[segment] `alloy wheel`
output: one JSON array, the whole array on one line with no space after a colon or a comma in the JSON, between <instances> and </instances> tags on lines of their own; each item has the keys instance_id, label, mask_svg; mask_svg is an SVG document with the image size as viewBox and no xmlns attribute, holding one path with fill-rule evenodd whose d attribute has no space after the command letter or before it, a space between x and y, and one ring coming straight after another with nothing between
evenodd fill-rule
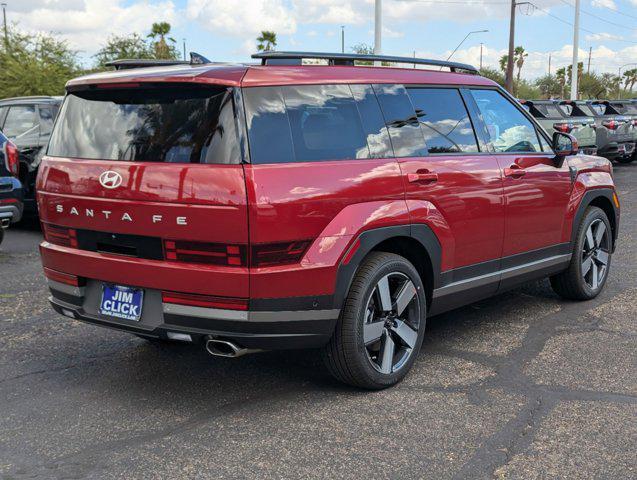
<instances>
[{"instance_id":1,"label":"alloy wheel","mask_svg":"<svg viewBox=\"0 0 637 480\"><path fill-rule=\"evenodd\" d=\"M604 280L607 273L610 253L610 248L609 233L604 221L597 219L589 225L587 230L582 253L581 264L581 270L584 281L592 290L597 290Z\"/></svg>"},{"instance_id":2,"label":"alloy wheel","mask_svg":"<svg viewBox=\"0 0 637 480\"><path fill-rule=\"evenodd\" d=\"M384 374L390 374L400 369L410 357L416 345L420 325L421 311L420 301L415 285L408 276L400 272L395 272L383 276L375 286L367 302L363 327L363 336L368 359L376 370Z\"/></svg>"}]
</instances>

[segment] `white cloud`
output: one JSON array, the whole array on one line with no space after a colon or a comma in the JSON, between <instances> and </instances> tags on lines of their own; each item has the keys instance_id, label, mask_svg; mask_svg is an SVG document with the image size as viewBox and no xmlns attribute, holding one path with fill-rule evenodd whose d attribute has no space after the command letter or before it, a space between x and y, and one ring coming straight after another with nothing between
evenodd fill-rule
<instances>
[{"instance_id":1,"label":"white cloud","mask_svg":"<svg viewBox=\"0 0 637 480\"><path fill-rule=\"evenodd\" d=\"M186 7L187 17L191 20L196 20L205 28L216 33L223 35L244 37L248 36L252 38L262 30L271 30L280 35L296 33L297 21L290 8L285 5L282 0L242 0L238 2L223 0L189 0Z\"/></svg>"},{"instance_id":2,"label":"white cloud","mask_svg":"<svg viewBox=\"0 0 637 480\"><path fill-rule=\"evenodd\" d=\"M131 3L120 0L28 0L15 6L11 5L12 10L10 19L19 23L20 28L29 31L43 31L61 33L68 40L71 47L86 54L94 54L110 35L114 34L118 35L149 31L153 22L168 21L173 26L178 23L175 7L171 0L159 1L144 0Z\"/></svg>"},{"instance_id":3,"label":"white cloud","mask_svg":"<svg viewBox=\"0 0 637 480\"><path fill-rule=\"evenodd\" d=\"M603 7L609 8L613 10L617 10L617 5L616 5L614 0L592 0L591 2L591 6L598 8L605 8ZM634 2L632 3L637 3L635 0L631 0Z\"/></svg>"},{"instance_id":4,"label":"white cloud","mask_svg":"<svg viewBox=\"0 0 637 480\"><path fill-rule=\"evenodd\" d=\"M573 49L572 45L564 45L559 49L548 52L529 51L522 70L522 78L533 79L548 73L549 54L551 57L551 72L554 73L558 68L566 67L572 63L572 55ZM600 73L607 72L616 73L619 66L635 61L637 57L637 45L617 50L613 50L604 46L593 48L591 58L591 70ZM460 50L455 53L452 59L453 60L478 66L480 58L480 46L475 46ZM501 56L507 54L507 49L493 49L485 45L483 49L483 65L499 70L499 60ZM433 58L444 58L452 52L448 51L442 55L429 52L417 52L417 56ZM589 50L579 49L578 55L580 63L584 61L585 69L588 61Z\"/></svg>"},{"instance_id":5,"label":"white cloud","mask_svg":"<svg viewBox=\"0 0 637 480\"><path fill-rule=\"evenodd\" d=\"M605 41L620 40L624 37L617 35L611 34L606 32L602 32L600 33L590 34L586 35L585 39L588 41Z\"/></svg>"}]
</instances>

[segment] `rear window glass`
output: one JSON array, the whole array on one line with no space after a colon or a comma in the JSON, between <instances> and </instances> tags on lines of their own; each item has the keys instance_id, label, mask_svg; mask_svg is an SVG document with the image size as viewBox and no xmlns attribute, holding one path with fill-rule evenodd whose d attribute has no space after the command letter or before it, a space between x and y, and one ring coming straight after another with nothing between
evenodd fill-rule
<instances>
[{"instance_id":1,"label":"rear window glass","mask_svg":"<svg viewBox=\"0 0 637 480\"><path fill-rule=\"evenodd\" d=\"M65 157L145 162L188 163L239 163L241 159L231 89L221 88L172 86L170 87L126 89L105 89L74 92L66 97L50 140L48 155Z\"/></svg>"},{"instance_id":2,"label":"rear window glass","mask_svg":"<svg viewBox=\"0 0 637 480\"><path fill-rule=\"evenodd\" d=\"M19 106L11 106L8 111L4 125L4 134L9 137L19 137L34 132L38 127L38 123L36 115L36 107L33 105L21 105Z\"/></svg>"},{"instance_id":3,"label":"rear window glass","mask_svg":"<svg viewBox=\"0 0 637 480\"><path fill-rule=\"evenodd\" d=\"M562 117L561 111L557 105L551 103L549 104L541 104L536 103L534 106L543 116L548 118L555 117Z\"/></svg>"},{"instance_id":4,"label":"rear window glass","mask_svg":"<svg viewBox=\"0 0 637 480\"><path fill-rule=\"evenodd\" d=\"M364 128L357 103L348 85L310 85L304 86L245 88L244 94L252 163L283 163L292 161L301 162L370 158L379 154L382 148L375 148L372 156L368 143L368 138L375 128L376 133L383 136L372 120Z\"/></svg>"},{"instance_id":5,"label":"rear window glass","mask_svg":"<svg viewBox=\"0 0 637 480\"><path fill-rule=\"evenodd\" d=\"M479 152L477 142L469 116L459 91L455 89L431 88L409 88L408 90L423 132L429 154L448 153Z\"/></svg>"}]
</instances>

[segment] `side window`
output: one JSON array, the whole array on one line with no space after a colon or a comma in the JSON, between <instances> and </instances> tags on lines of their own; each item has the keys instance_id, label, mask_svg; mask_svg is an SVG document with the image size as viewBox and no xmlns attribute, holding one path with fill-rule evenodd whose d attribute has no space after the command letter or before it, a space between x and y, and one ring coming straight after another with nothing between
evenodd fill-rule
<instances>
[{"instance_id":1,"label":"side window","mask_svg":"<svg viewBox=\"0 0 637 480\"><path fill-rule=\"evenodd\" d=\"M389 135L378 101L371 85L351 85L350 87L357 105L363 128L367 138L367 142L370 152L371 158L386 158L393 157L393 151Z\"/></svg>"},{"instance_id":2,"label":"side window","mask_svg":"<svg viewBox=\"0 0 637 480\"><path fill-rule=\"evenodd\" d=\"M8 109L8 107L0 107L0 129L2 129L4 121L4 119Z\"/></svg>"},{"instance_id":3,"label":"side window","mask_svg":"<svg viewBox=\"0 0 637 480\"><path fill-rule=\"evenodd\" d=\"M40 134L43 136L50 135L53 128L54 115L50 106L41 105L38 107L40 118Z\"/></svg>"},{"instance_id":4,"label":"side window","mask_svg":"<svg viewBox=\"0 0 637 480\"><path fill-rule=\"evenodd\" d=\"M435 88L408 88L409 95L415 108L424 136L429 154L475 152L479 151L473 127L460 93L457 89Z\"/></svg>"},{"instance_id":5,"label":"side window","mask_svg":"<svg viewBox=\"0 0 637 480\"><path fill-rule=\"evenodd\" d=\"M288 163L294 161L294 152L288 117L280 87L255 87L253 88L244 88L243 93L245 105L251 160L254 164L270 163Z\"/></svg>"},{"instance_id":6,"label":"side window","mask_svg":"<svg viewBox=\"0 0 637 480\"><path fill-rule=\"evenodd\" d=\"M404 86L400 85L374 85L374 89L381 107L389 132L395 157L427 156L427 152L423 135L412 103Z\"/></svg>"},{"instance_id":7,"label":"side window","mask_svg":"<svg viewBox=\"0 0 637 480\"><path fill-rule=\"evenodd\" d=\"M369 158L370 154L357 107L348 85L310 85L282 87L283 94L291 129L296 161L301 162L348 159Z\"/></svg>"},{"instance_id":8,"label":"side window","mask_svg":"<svg viewBox=\"0 0 637 480\"><path fill-rule=\"evenodd\" d=\"M535 127L530 120L523 115L516 107L499 92L495 90L483 90L475 89L471 92L477 104L487 128L489 139L497 153L508 153L541 152L542 150Z\"/></svg>"},{"instance_id":9,"label":"side window","mask_svg":"<svg viewBox=\"0 0 637 480\"><path fill-rule=\"evenodd\" d=\"M10 106L4 125L4 134L8 137L16 137L30 133L32 133L38 126L36 115L36 107L31 105Z\"/></svg>"}]
</instances>

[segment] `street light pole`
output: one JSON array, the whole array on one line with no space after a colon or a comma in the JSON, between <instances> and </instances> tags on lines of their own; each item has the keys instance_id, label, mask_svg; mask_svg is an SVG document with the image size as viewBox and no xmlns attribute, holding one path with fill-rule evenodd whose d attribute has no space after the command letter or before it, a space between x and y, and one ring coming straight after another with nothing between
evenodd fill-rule
<instances>
[{"instance_id":1,"label":"street light pole","mask_svg":"<svg viewBox=\"0 0 637 480\"><path fill-rule=\"evenodd\" d=\"M344 48L345 42L345 34L344 32L345 26L341 26L341 53L345 53L345 46Z\"/></svg>"},{"instance_id":2,"label":"street light pole","mask_svg":"<svg viewBox=\"0 0 637 480\"><path fill-rule=\"evenodd\" d=\"M485 33L489 31L490 30L481 30L477 31L472 31L468 33L467 34L463 39L456 47L447 58L447 62L451 58L470 35L477 33Z\"/></svg>"},{"instance_id":3,"label":"street light pole","mask_svg":"<svg viewBox=\"0 0 637 480\"><path fill-rule=\"evenodd\" d=\"M481 41L480 46L480 61L479 66L480 64L480 70L482 70L483 66L483 44Z\"/></svg>"},{"instance_id":4,"label":"street light pole","mask_svg":"<svg viewBox=\"0 0 637 480\"><path fill-rule=\"evenodd\" d=\"M3 14L4 34L5 47L8 51L8 34L7 27L6 10L7 4L2 2L1 7L2 5Z\"/></svg>"},{"instance_id":5,"label":"street light pole","mask_svg":"<svg viewBox=\"0 0 637 480\"><path fill-rule=\"evenodd\" d=\"M513 64L514 48L515 26L515 18L517 3L516 5L516 0L511 0L510 23L509 41L508 50L507 63L505 85L506 90L511 94L513 94Z\"/></svg>"},{"instance_id":6,"label":"street light pole","mask_svg":"<svg viewBox=\"0 0 637 480\"><path fill-rule=\"evenodd\" d=\"M375 30L373 54L380 55L382 51L382 0L375 0Z\"/></svg>"},{"instance_id":7,"label":"street light pole","mask_svg":"<svg viewBox=\"0 0 637 480\"><path fill-rule=\"evenodd\" d=\"M578 66L579 34L580 1L581 0L576 0L575 3L574 32L572 65L571 78L571 100L577 100L578 96L578 82L579 70Z\"/></svg>"}]
</instances>

